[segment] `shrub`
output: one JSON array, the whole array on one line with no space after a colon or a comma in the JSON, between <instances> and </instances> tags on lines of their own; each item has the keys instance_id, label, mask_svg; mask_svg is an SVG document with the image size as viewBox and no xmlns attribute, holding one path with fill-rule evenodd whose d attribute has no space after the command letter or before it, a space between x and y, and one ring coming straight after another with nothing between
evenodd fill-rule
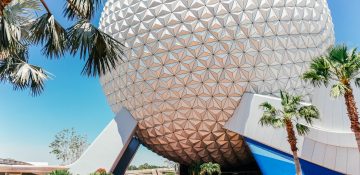
<instances>
[{"instance_id":1,"label":"shrub","mask_svg":"<svg viewBox=\"0 0 360 175\"><path fill-rule=\"evenodd\" d=\"M51 175L73 175L67 170L55 170L50 173L48 174Z\"/></svg>"}]
</instances>

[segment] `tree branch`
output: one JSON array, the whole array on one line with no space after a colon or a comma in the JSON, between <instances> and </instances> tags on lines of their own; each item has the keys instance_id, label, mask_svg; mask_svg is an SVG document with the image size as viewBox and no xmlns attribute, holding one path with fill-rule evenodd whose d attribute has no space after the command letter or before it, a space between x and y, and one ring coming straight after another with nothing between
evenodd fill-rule
<instances>
[{"instance_id":1,"label":"tree branch","mask_svg":"<svg viewBox=\"0 0 360 175\"><path fill-rule=\"evenodd\" d=\"M0 3L0 16L3 16L3 12L6 6L12 2L12 0L1 0Z\"/></svg>"},{"instance_id":2,"label":"tree branch","mask_svg":"<svg viewBox=\"0 0 360 175\"><path fill-rule=\"evenodd\" d=\"M40 0L40 1L46 10L49 15L53 15L52 14L50 10L44 0Z\"/></svg>"}]
</instances>

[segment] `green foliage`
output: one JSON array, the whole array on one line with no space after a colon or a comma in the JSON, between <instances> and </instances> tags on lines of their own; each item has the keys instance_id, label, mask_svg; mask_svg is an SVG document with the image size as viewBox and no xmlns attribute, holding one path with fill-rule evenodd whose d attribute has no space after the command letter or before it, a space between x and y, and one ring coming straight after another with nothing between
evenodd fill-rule
<instances>
[{"instance_id":1,"label":"green foliage","mask_svg":"<svg viewBox=\"0 0 360 175\"><path fill-rule=\"evenodd\" d=\"M143 164L138 166L138 167L134 165L129 165L127 169L130 170L139 170L150 169L165 168L162 166L151 165L147 163L145 163Z\"/></svg>"},{"instance_id":2,"label":"green foliage","mask_svg":"<svg viewBox=\"0 0 360 175\"><path fill-rule=\"evenodd\" d=\"M303 74L303 79L309 82L315 86L319 86L323 85L327 86L331 83L334 82L331 89L330 95L333 97L338 97L345 94L346 91L350 90L350 84L353 80L356 86L360 86L360 79L358 76L360 73L360 57L355 48L349 51L346 45L338 45L329 49L329 54L314 59L311 64L309 70Z\"/></svg>"},{"instance_id":3,"label":"green foliage","mask_svg":"<svg viewBox=\"0 0 360 175\"><path fill-rule=\"evenodd\" d=\"M342 83L336 83L338 84L334 84L331 89L330 92L330 96L335 97L335 98L340 96L344 94L345 94L345 93L348 88Z\"/></svg>"},{"instance_id":4,"label":"green foliage","mask_svg":"<svg viewBox=\"0 0 360 175\"><path fill-rule=\"evenodd\" d=\"M74 128L70 128L72 129L65 129L56 134L55 137L54 141L50 143L49 147L51 148L51 152L50 153L55 155L57 159L62 161L63 164L68 164L72 163L78 159L82 154L85 150L88 144L87 145L87 140L86 136L81 135L77 134Z\"/></svg>"},{"instance_id":5,"label":"green foliage","mask_svg":"<svg viewBox=\"0 0 360 175\"><path fill-rule=\"evenodd\" d=\"M163 168L162 166L151 165L147 163L144 164L140 165L139 165L138 169L141 170L146 169L150 169Z\"/></svg>"},{"instance_id":6,"label":"green foliage","mask_svg":"<svg viewBox=\"0 0 360 175\"><path fill-rule=\"evenodd\" d=\"M129 165L127 169L128 170L138 170L137 166L133 165Z\"/></svg>"},{"instance_id":7,"label":"green foliage","mask_svg":"<svg viewBox=\"0 0 360 175\"><path fill-rule=\"evenodd\" d=\"M54 16L49 9L45 1L31 0L13 0L11 4L6 5L0 18L0 65L3 69L0 72L1 81L12 84L17 89L30 89L33 95L38 95L44 90L44 82L49 78L44 70L38 66L29 64L29 57L16 58L24 52L27 52L29 46L34 45L42 45L42 54L49 58L61 58L67 51L74 56L79 54L81 60L85 60L85 64L81 74L88 76L98 76L103 74L107 71L112 71L117 63L122 61L123 51L123 45L97 28L90 22L96 11L100 6L103 0L64 0L64 17L71 21L74 21L74 25L66 29L56 20L61 16ZM17 78L16 76L25 74L18 73L20 66L22 72L32 73L32 75ZM47 12L38 17L34 14L42 13ZM18 48L22 48L20 52ZM20 82L15 80L23 80Z\"/></svg>"},{"instance_id":8,"label":"green foliage","mask_svg":"<svg viewBox=\"0 0 360 175\"><path fill-rule=\"evenodd\" d=\"M272 105L268 102L265 102L260 105L263 111L262 117L260 118L259 123L262 125L271 126L275 128L285 127L286 121L290 121L295 122L295 126L297 131L299 135L305 135L310 129L305 125L301 123L301 120L310 125L312 124L313 120L318 119L320 115L318 110L315 106L311 105L307 106L301 106L300 101L301 103L301 96L293 96L285 92L280 91L282 109L277 109Z\"/></svg>"},{"instance_id":9,"label":"green foliage","mask_svg":"<svg viewBox=\"0 0 360 175\"><path fill-rule=\"evenodd\" d=\"M260 105L260 106L263 110L263 115L259 122L262 126L267 125L271 125L276 128L284 126L283 125L283 123L279 115L280 115L280 112L275 109L270 103L266 102L265 102Z\"/></svg>"},{"instance_id":10,"label":"green foliage","mask_svg":"<svg viewBox=\"0 0 360 175\"><path fill-rule=\"evenodd\" d=\"M221 168L219 164L210 162L209 163L205 163L200 166L201 172L200 170L200 175L205 175L205 174L209 175L216 174L221 174Z\"/></svg>"},{"instance_id":11,"label":"green foliage","mask_svg":"<svg viewBox=\"0 0 360 175\"><path fill-rule=\"evenodd\" d=\"M51 175L73 175L67 170L55 170L50 173L48 174Z\"/></svg>"}]
</instances>

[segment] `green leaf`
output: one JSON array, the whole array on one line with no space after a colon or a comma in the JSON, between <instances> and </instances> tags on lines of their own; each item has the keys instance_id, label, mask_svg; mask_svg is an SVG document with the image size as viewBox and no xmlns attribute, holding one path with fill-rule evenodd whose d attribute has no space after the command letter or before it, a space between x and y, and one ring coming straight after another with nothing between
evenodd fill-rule
<instances>
[{"instance_id":1,"label":"green leaf","mask_svg":"<svg viewBox=\"0 0 360 175\"><path fill-rule=\"evenodd\" d=\"M272 113L275 115L276 111L275 107L273 106L268 102L265 102L259 105L261 106L258 106L264 110L264 111Z\"/></svg>"},{"instance_id":2,"label":"green leaf","mask_svg":"<svg viewBox=\"0 0 360 175\"><path fill-rule=\"evenodd\" d=\"M348 58L348 49L346 45L342 44L341 45L337 45L331 49L330 50L328 57L330 61L331 61L335 64L337 64L342 65L346 63Z\"/></svg>"},{"instance_id":3,"label":"green leaf","mask_svg":"<svg viewBox=\"0 0 360 175\"><path fill-rule=\"evenodd\" d=\"M310 106L304 106L299 109L299 114L300 118L306 119L305 120L308 124L312 124L312 123L314 119L318 119L320 118L320 114L318 109L313 105L308 105Z\"/></svg>"},{"instance_id":4,"label":"green leaf","mask_svg":"<svg viewBox=\"0 0 360 175\"><path fill-rule=\"evenodd\" d=\"M279 113L274 106L272 106L269 102L265 102L261 104L260 103L260 108L262 108L263 112L263 114L259 121L259 122L262 126L266 125L269 126L273 126L274 128L278 128L282 126L283 126L283 122L279 117Z\"/></svg>"},{"instance_id":5,"label":"green leaf","mask_svg":"<svg viewBox=\"0 0 360 175\"><path fill-rule=\"evenodd\" d=\"M354 78L359 74L360 66L360 57L358 53L356 48L353 48L348 54L348 58L346 59L346 63L342 65L341 69L343 73L343 77L348 79L349 80Z\"/></svg>"},{"instance_id":6,"label":"green leaf","mask_svg":"<svg viewBox=\"0 0 360 175\"><path fill-rule=\"evenodd\" d=\"M208 174L210 175L214 173L221 174L221 169L220 165L216 163L208 162L209 163L205 163L200 166L200 174Z\"/></svg>"},{"instance_id":7,"label":"green leaf","mask_svg":"<svg viewBox=\"0 0 360 175\"><path fill-rule=\"evenodd\" d=\"M110 36L99 30L89 22L85 20L81 20L70 28L68 30L70 52L74 55L79 52L80 59L85 59L87 58L86 63L82 71L82 73L88 76L96 76L104 74L108 71L113 70L117 64L122 61L123 51L123 45L114 39Z\"/></svg>"},{"instance_id":8,"label":"green leaf","mask_svg":"<svg viewBox=\"0 0 360 175\"><path fill-rule=\"evenodd\" d=\"M303 74L302 78L307 82L309 82L314 86L320 87L322 85L328 86L329 82L330 77L331 79L331 75L330 71L331 67L327 60L326 61L326 57L317 57L319 58L315 58L310 65L310 69Z\"/></svg>"},{"instance_id":9,"label":"green leaf","mask_svg":"<svg viewBox=\"0 0 360 175\"><path fill-rule=\"evenodd\" d=\"M67 40L66 42L67 36L66 31L55 19L53 15L48 14L44 14L35 21L32 25L30 32L29 40L36 44L40 44L38 43L44 44L44 46L42 50L43 54L50 58L59 58L63 56L67 49Z\"/></svg>"},{"instance_id":10,"label":"green leaf","mask_svg":"<svg viewBox=\"0 0 360 175\"><path fill-rule=\"evenodd\" d=\"M344 84L340 83L336 83L338 84L334 84L331 89L330 94L333 98L334 96L335 98L340 96L341 95L345 94L347 88Z\"/></svg>"},{"instance_id":11,"label":"green leaf","mask_svg":"<svg viewBox=\"0 0 360 175\"><path fill-rule=\"evenodd\" d=\"M296 129L299 135L306 135L310 130L308 127L299 123L298 123L294 126L296 126Z\"/></svg>"},{"instance_id":12,"label":"green leaf","mask_svg":"<svg viewBox=\"0 0 360 175\"><path fill-rule=\"evenodd\" d=\"M73 175L67 170L55 170L51 172L50 171L49 175Z\"/></svg>"}]
</instances>

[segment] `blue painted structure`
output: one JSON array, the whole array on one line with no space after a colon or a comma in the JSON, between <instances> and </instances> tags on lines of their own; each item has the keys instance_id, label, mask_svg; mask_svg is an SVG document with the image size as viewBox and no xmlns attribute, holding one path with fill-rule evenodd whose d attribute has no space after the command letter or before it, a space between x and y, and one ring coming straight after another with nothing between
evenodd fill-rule
<instances>
[{"instance_id":1,"label":"blue painted structure","mask_svg":"<svg viewBox=\"0 0 360 175\"><path fill-rule=\"evenodd\" d=\"M248 138L244 138L250 148L251 151L263 175L294 175L296 174L292 155L286 153L275 149L266 145L260 143L254 140ZM303 173L303 175L343 175L340 173L315 164L305 160L300 159L300 162Z\"/></svg>"},{"instance_id":2,"label":"blue painted structure","mask_svg":"<svg viewBox=\"0 0 360 175\"><path fill-rule=\"evenodd\" d=\"M114 175L124 175L127 168L136 152L140 145L140 142L137 137L133 137L130 142L123 155L120 159L113 172Z\"/></svg>"}]
</instances>

